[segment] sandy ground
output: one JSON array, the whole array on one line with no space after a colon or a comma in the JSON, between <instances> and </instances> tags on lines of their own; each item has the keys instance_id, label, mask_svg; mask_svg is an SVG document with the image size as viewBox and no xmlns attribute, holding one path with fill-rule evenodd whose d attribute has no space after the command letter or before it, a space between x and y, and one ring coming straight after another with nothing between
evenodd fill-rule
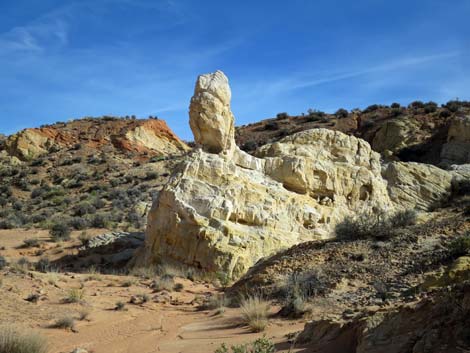
<instances>
[{"instance_id":1,"label":"sandy ground","mask_svg":"<svg viewBox=\"0 0 470 353\"><path fill-rule=\"evenodd\" d=\"M25 329L38 331L48 339L51 353L70 352L79 346L95 353L148 353L152 352L185 353L211 353L224 342L227 346L250 342L264 335L275 342L280 352L286 352L292 348L286 335L302 330L305 321L290 321L272 317L265 333L252 333L240 323L240 313L238 308L228 308L221 314L215 310L205 311L197 310L198 299L218 292L211 284L177 278L175 282L183 284L183 291L167 293L155 293L150 287L151 280L133 276L90 273L43 273L15 267L16 269L6 268L0 272L1 287L0 325L14 325ZM0 254L13 263L23 256L33 262L46 255L52 260L76 252L77 240L57 244L49 242L47 231L33 230L0 231ZM77 318L73 331L51 327L57 319L66 316ZM63 303L71 289L80 289L84 292L83 300L78 303ZM25 249L20 247L24 239L36 237L45 242L38 248ZM150 301L140 304L129 303L131 296L147 294ZM31 294L38 294L39 300L35 303L25 300ZM84 309L90 313L86 320L77 320ZM124 310L115 310L118 301L126 303ZM89 234L101 234L103 230L93 230ZM307 351L297 346L292 352ZM125 282L132 282L131 286L125 286ZM273 315L278 308L272 307Z\"/></svg>"}]
</instances>

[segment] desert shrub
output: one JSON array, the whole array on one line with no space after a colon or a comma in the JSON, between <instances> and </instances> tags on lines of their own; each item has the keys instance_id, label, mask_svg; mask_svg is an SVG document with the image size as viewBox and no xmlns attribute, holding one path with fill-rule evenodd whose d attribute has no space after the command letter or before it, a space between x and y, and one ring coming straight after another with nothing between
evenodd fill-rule
<instances>
[{"instance_id":1,"label":"desert shrub","mask_svg":"<svg viewBox=\"0 0 470 353\"><path fill-rule=\"evenodd\" d=\"M339 109L335 112L335 116L338 118L346 118L348 115L348 111L345 109L341 108Z\"/></svg>"},{"instance_id":2,"label":"desert shrub","mask_svg":"<svg viewBox=\"0 0 470 353\"><path fill-rule=\"evenodd\" d=\"M359 215L346 217L343 221L338 223L335 228L337 240L348 241L365 239L388 240L397 234L396 229L415 224L416 220L416 213L411 210L406 210L390 215L389 215L382 211L374 213L367 212L359 214Z\"/></svg>"},{"instance_id":3,"label":"desert shrub","mask_svg":"<svg viewBox=\"0 0 470 353\"><path fill-rule=\"evenodd\" d=\"M91 236L85 232L81 232L79 236L78 237L79 241L81 242L82 246L86 246L91 238Z\"/></svg>"},{"instance_id":4,"label":"desert shrub","mask_svg":"<svg viewBox=\"0 0 470 353\"><path fill-rule=\"evenodd\" d=\"M417 220L417 215L416 211L409 209L405 210L396 212L393 216L390 217L390 222L392 226L396 227L401 228L409 226L416 224Z\"/></svg>"},{"instance_id":5,"label":"desert shrub","mask_svg":"<svg viewBox=\"0 0 470 353\"><path fill-rule=\"evenodd\" d=\"M88 221L84 218L78 217L73 217L69 222L69 226L77 230L83 230L89 227L89 225Z\"/></svg>"},{"instance_id":6,"label":"desert shrub","mask_svg":"<svg viewBox=\"0 0 470 353\"><path fill-rule=\"evenodd\" d=\"M84 216L88 214L94 214L96 211L96 207L91 204L87 202L83 202L85 203L81 203L75 206L73 210L75 216Z\"/></svg>"},{"instance_id":7,"label":"desert shrub","mask_svg":"<svg viewBox=\"0 0 470 353\"><path fill-rule=\"evenodd\" d=\"M448 243L447 248L451 256L454 258L462 256L468 254L470 250L470 234L468 231L467 233L461 236L459 236Z\"/></svg>"},{"instance_id":8,"label":"desert shrub","mask_svg":"<svg viewBox=\"0 0 470 353\"><path fill-rule=\"evenodd\" d=\"M424 109L425 113L429 113L436 112L438 107L437 103L430 101L431 102L427 102L424 106Z\"/></svg>"},{"instance_id":9,"label":"desert shrub","mask_svg":"<svg viewBox=\"0 0 470 353\"><path fill-rule=\"evenodd\" d=\"M177 283L173 286L173 290L177 292L181 292L184 288L184 285L181 283Z\"/></svg>"},{"instance_id":10,"label":"desert shrub","mask_svg":"<svg viewBox=\"0 0 470 353\"><path fill-rule=\"evenodd\" d=\"M115 310L120 311L126 310L125 309L125 303L121 301L118 301L115 305Z\"/></svg>"},{"instance_id":11,"label":"desert shrub","mask_svg":"<svg viewBox=\"0 0 470 353\"><path fill-rule=\"evenodd\" d=\"M105 201L99 198L97 198L92 202L93 206L97 209L100 209L104 207L106 205Z\"/></svg>"},{"instance_id":12,"label":"desert shrub","mask_svg":"<svg viewBox=\"0 0 470 353\"><path fill-rule=\"evenodd\" d=\"M48 348L47 341L41 336L37 334L29 332L21 332L10 327L0 327L0 353L48 353Z\"/></svg>"},{"instance_id":13,"label":"desert shrub","mask_svg":"<svg viewBox=\"0 0 470 353\"><path fill-rule=\"evenodd\" d=\"M154 171L147 171L145 176L144 179L145 180L154 180L158 178L158 173Z\"/></svg>"},{"instance_id":14,"label":"desert shrub","mask_svg":"<svg viewBox=\"0 0 470 353\"><path fill-rule=\"evenodd\" d=\"M0 270L1 270L7 266L7 261L5 257L1 255L0 256Z\"/></svg>"},{"instance_id":15,"label":"desert shrub","mask_svg":"<svg viewBox=\"0 0 470 353\"><path fill-rule=\"evenodd\" d=\"M255 150L258 146L257 142L255 141L249 141L243 145L242 148L245 151L251 151Z\"/></svg>"},{"instance_id":16,"label":"desert shrub","mask_svg":"<svg viewBox=\"0 0 470 353\"><path fill-rule=\"evenodd\" d=\"M1 196L0 197L0 206L3 207L7 205L8 203L8 198Z\"/></svg>"},{"instance_id":17,"label":"desert shrub","mask_svg":"<svg viewBox=\"0 0 470 353\"><path fill-rule=\"evenodd\" d=\"M377 110L381 107L379 105L375 104L369 106L362 112L365 113L369 113Z\"/></svg>"},{"instance_id":18,"label":"desert shrub","mask_svg":"<svg viewBox=\"0 0 470 353\"><path fill-rule=\"evenodd\" d=\"M425 105L424 104L422 101L413 101L413 102L409 104L409 108L418 109L424 108Z\"/></svg>"},{"instance_id":19,"label":"desert shrub","mask_svg":"<svg viewBox=\"0 0 470 353\"><path fill-rule=\"evenodd\" d=\"M390 111L390 116L392 117L396 117L402 114L402 109L400 108L392 108Z\"/></svg>"},{"instance_id":20,"label":"desert shrub","mask_svg":"<svg viewBox=\"0 0 470 353\"><path fill-rule=\"evenodd\" d=\"M49 233L54 241L62 241L69 240L71 232L69 227L67 224L63 223L56 223L54 224L53 224L49 232Z\"/></svg>"},{"instance_id":21,"label":"desert shrub","mask_svg":"<svg viewBox=\"0 0 470 353\"><path fill-rule=\"evenodd\" d=\"M108 215L104 213L98 213L91 218L91 226L97 228L109 228L110 224L110 222L109 215Z\"/></svg>"},{"instance_id":22,"label":"desert shrub","mask_svg":"<svg viewBox=\"0 0 470 353\"><path fill-rule=\"evenodd\" d=\"M276 114L276 118L279 119L285 119L289 117L288 113L284 112L283 112Z\"/></svg>"},{"instance_id":23,"label":"desert shrub","mask_svg":"<svg viewBox=\"0 0 470 353\"><path fill-rule=\"evenodd\" d=\"M270 131L274 130L278 130L279 128L279 124L277 122L273 121L266 123L264 127L266 131L267 130L271 130Z\"/></svg>"},{"instance_id":24,"label":"desert shrub","mask_svg":"<svg viewBox=\"0 0 470 353\"><path fill-rule=\"evenodd\" d=\"M393 102L395 103L392 103L390 107L395 109L397 108L401 108L401 105L399 103Z\"/></svg>"},{"instance_id":25,"label":"desert shrub","mask_svg":"<svg viewBox=\"0 0 470 353\"><path fill-rule=\"evenodd\" d=\"M453 114L447 109L443 109L439 114L440 117L445 118L449 117Z\"/></svg>"},{"instance_id":26,"label":"desert shrub","mask_svg":"<svg viewBox=\"0 0 470 353\"><path fill-rule=\"evenodd\" d=\"M452 192L453 196L459 196L470 195L470 180L466 179L463 179L459 180L453 184L453 188Z\"/></svg>"},{"instance_id":27,"label":"desert shrub","mask_svg":"<svg viewBox=\"0 0 470 353\"><path fill-rule=\"evenodd\" d=\"M227 345L223 344L213 352L215 353L228 353L231 351L231 353L275 353L276 349L274 343L265 337L264 336L261 338L259 338L250 344L240 345L236 345L232 346L229 352Z\"/></svg>"},{"instance_id":28,"label":"desert shrub","mask_svg":"<svg viewBox=\"0 0 470 353\"><path fill-rule=\"evenodd\" d=\"M84 290L82 289L77 288L73 288L69 290L66 296L63 301L66 303L78 303L83 301L84 297Z\"/></svg>"},{"instance_id":29,"label":"desert shrub","mask_svg":"<svg viewBox=\"0 0 470 353\"><path fill-rule=\"evenodd\" d=\"M87 320L88 320L91 313L91 309L86 307L82 307L78 312L78 318L80 321Z\"/></svg>"},{"instance_id":30,"label":"desert shrub","mask_svg":"<svg viewBox=\"0 0 470 353\"><path fill-rule=\"evenodd\" d=\"M48 258L46 257L42 257L35 265L35 267L37 271L46 272L50 270L51 268L51 264Z\"/></svg>"},{"instance_id":31,"label":"desert shrub","mask_svg":"<svg viewBox=\"0 0 470 353\"><path fill-rule=\"evenodd\" d=\"M38 247L40 243L40 242L38 238L29 238L24 240L23 243L22 247L27 248L34 247Z\"/></svg>"},{"instance_id":32,"label":"desert shrub","mask_svg":"<svg viewBox=\"0 0 470 353\"><path fill-rule=\"evenodd\" d=\"M451 100L446 103L444 107L448 109L450 112L454 113L458 111L460 107L461 104L460 103L458 100Z\"/></svg>"},{"instance_id":33,"label":"desert shrub","mask_svg":"<svg viewBox=\"0 0 470 353\"><path fill-rule=\"evenodd\" d=\"M64 329L73 330L75 326L75 319L71 316L65 316L58 318L52 326L53 328L57 328Z\"/></svg>"},{"instance_id":34,"label":"desert shrub","mask_svg":"<svg viewBox=\"0 0 470 353\"><path fill-rule=\"evenodd\" d=\"M241 312L241 316L243 323L249 327L253 332L259 332L263 331L266 327L268 322L268 318L270 307L269 302L265 301L259 297L255 296L251 296L245 299L242 299L240 307Z\"/></svg>"},{"instance_id":35,"label":"desert shrub","mask_svg":"<svg viewBox=\"0 0 470 353\"><path fill-rule=\"evenodd\" d=\"M228 298L226 296L222 294L223 295L211 295L205 298L204 300L198 308L200 310L211 310L218 309L229 306L230 302Z\"/></svg>"},{"instance_id":36,"label":"desert shrub","mask_svg":"<svg viewBox=\"0 0 470 353\"><path fill-rule=\"evenodd\" d=\"M161 277L156 279L151 283L151 287L154 291L158 292L163 290L170 291L172 290L175 285L174 280L172 277L168 276L163 276Z\"/></svg>"}]
</instances>

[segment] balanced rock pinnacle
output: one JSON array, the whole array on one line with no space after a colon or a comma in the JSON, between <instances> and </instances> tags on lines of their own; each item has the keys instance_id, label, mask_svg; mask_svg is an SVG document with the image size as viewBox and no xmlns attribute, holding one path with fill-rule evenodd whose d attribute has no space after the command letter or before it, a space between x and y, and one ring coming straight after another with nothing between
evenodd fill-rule
<instances>
[{"instance_id":1,"label":"balanced rock pinnacle","mask_svg":"<svg viewBox=\"0 0 470 353\"><path fill-rule=\"evenodd\" d=\"M334 226L346 216L373 209L393 209L381 171L379 153L373 152L367 142L340 132L323 129L310 130L295 134L260 149L257 157L245 153L236 146L234 138L234 118L230 108L230 88L226 77L221 71L199 76L190 106L190 124L198 147L178 167L155 201L149 213L144 247L135 257L136 265L146 266L157 263L183 264L209 272L223 273L232 278L238 278L261 258L301 242L328 238L334 235Z\"/></svg>"},{"instance_id":2,"label":"balanced rock pinnacle","mask_svg":"<svg viewBox=\"0 0 470 353\"><path fill-rule=\"evenodd\" d=\"M195 87L194 94L191 100L189 113L190 117L190 126L193 133L197 146L210 153L221 153L226 151L230 151L235 147L234 130L234 118L230 109L231 91L229 86L228 79L222 71L216 71L215 73L205 74L198 77Z\"/></svg>"}]
</instances>

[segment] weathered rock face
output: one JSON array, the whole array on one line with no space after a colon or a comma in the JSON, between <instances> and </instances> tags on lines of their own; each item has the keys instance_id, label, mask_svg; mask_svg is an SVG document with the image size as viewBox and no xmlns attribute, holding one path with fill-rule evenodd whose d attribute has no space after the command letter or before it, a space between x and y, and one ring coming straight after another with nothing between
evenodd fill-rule
<instances>
[{"instance_id":1,"label":"weathered rock face","mask_svg":"<svg viewBox=\"0 0 470 353\"><path fill-rule=\"evenodd\" d=\"M390 310L386 309L345 322L344 320L326 320L316 321L306 324L305 328L299 335L296 342L307 345L305 351L318 352L367 353L400 353L404 352L423 353L431 352L436 353L448 353L467 352L470 345L468 337L469 323L467 317L470 306L470 289L467 283L455 288L440 292L433 293L431 297Z\"/></svg>"},{"instance_id":2,"label":"weathered rock face","mask_svg":"<svg viewBox=\"0 0 470 353\"><path fill-rule=\"evenodd\" d=\"M449 128L447 139L447 143L443 145L441 153L442 165L470 163L470 117L462 117L453 119Z\"/></svg>"},{"instance_id":3,"label":"weathered rock face","mask_svg":"<svg viewBox=\"0 0 470 353\"><path fill-rule=\"evenodd\" d=\"M18 133L9 137L5 142L6 150L13 156L15 156L23 160L28 160L47 153L54 143L54 137L49 134L38 129L26 129Z\"/></svg>"},{"instance_id":4,"label":"weathered rock face","mask_svg":"<svg viewBox=\"0 0 470 353\"><path fill-rule=\"evenodd\" d=\"M346 215L366 209L392 207L386 191L386 185L380 174L379 154L370 150L369 143L342 133L324 129L307 131L290 136L274 144L265 146L259 152L259 158L251 156L239 150L234 141L233 132L233 116L230 110L230 92L228 81L220 71L214 74L199 76L190 110L190 121L199 149L186 159L161 192L148 217L145 247L136 259L138 264L175 261L214 272L222 271L233 277L239 277L260 258L303 241L329 237L335 223Z\"/></svg>"},{"instance_id":5,"label":"weathered rock face","mask_svg":"<svg viewBox=\"0 0 470 353\"><path fill-rule=\"evenodd\" d=\"M54 147L58 149L71 147L78 143L99 149L99 148L111 145L121 151L146 152L153 154L178 154L189 150L188 146L175 135L163 120L157 119L126 119L113 118L109 119L86 119L71 121L66 124L60 123L46 127L26 129L8 137L4 143L6 152L23 160L30 160L47 153Z\"/></svg>"},{"instance_id":6,"label":"weathered rock face","mask_svg":"<svg viewBox=\"0 0 470 353\"><path fill-rule=\"evenodd\" d=\"M228 151L235 147L234 132L234 119L230 107L231 91L229 86L227 77L220 71L216 71L215 73L198 76L193 96L191 100L189 115L190 115L190 126L194 136L196 144L205 151L212 153L219 153L223 151Z\"/></svg>"},{"instance_id":7,"label":"weathered rock face","mask_svg":"<svg viewBox=\"0 0 470 353\"><path fill-rule=\"evenodd\" d=\"M388 151L394 153L406 147L420 142L416 133L416 131L419 127L416 121L411 118L402 118L389 121L382 126L377 132L372 140L371 145L375 151L382 153Z\"/></svg>"},{"instance_id":8,"label":"weathered rock face","mask_svg":"<svg viewBox=\"0 0 470 353\"><path fill-rule=\"evenodd\" d=\"M453 177L451 173L431 165L417 163L391 162L383 172L383 176L388 182L388 191L391 199L397 206L408 209L429 210L438 205L450 196Z\"/></svg>"}]
</instances>

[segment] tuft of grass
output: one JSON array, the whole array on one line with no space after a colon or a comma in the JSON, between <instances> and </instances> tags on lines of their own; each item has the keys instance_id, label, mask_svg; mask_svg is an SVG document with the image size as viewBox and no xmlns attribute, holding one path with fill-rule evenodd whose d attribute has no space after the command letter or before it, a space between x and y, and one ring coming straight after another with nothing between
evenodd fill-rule
<instances>
[{"instance_id":1,"label":"tuft of grass","mask_svg":"<svg viewBox=\"0 0 470 353\"><path fill-rule=\"evenodd\" d=\"M449 252L451 256L451 257L455 258L468 254L470 251L470 232L467 232L467 233L456 238L451 241L450 242L447 246Z\"/></svg>"},{"instance_id":2,"label":"tuft of grass","mask_svg":"<svg viewBox=\"0 0 470 353\"><path fill-rule=\"evenodd\" d=\"M253 332L259 332L263 331L266 327L268 322L268 317L270 309L270 303L256 296L251 296L247 298L242 300L240 306L241 312L241 316L244 324L248 326Z\"/></svg>"},{"instance_id":3,"label":"tuft of grass","mask_svg":"<svg viewBox=\"0 0 470 353\"><path fill-rule=\"evenodd\" d=\"M229 305L229 300L226 296L222 295L211 295L205 299L199 307L200 310L216 310L214 309L220 310Z\"/></svg>"},{"instance_id":4,"label":"tuft of grass","mask_svg":"<svg viewBox=\"0 0 470 353\"><path fill-rule=\"evenodd\" d=\"M40 244L40 242L38 238L29 238L24 240L23 243L22 247L25 248L38 247Z\"/></svg>"},{"instance_id":5,"label":"tuft of grass","mask_svg":"<svg viewBox=\"0 0 470 353\"><path fill-rule=\"evenodd\" d=\"M71 316L65 316L58 318L52 326L53 328L57 328L69 330L73 330L75 326L75 319Z\"/></svg>"},{"instance_id":6,"label":"tuft of grass","mask_svg":"<svg viewBox=\"0 0 470 353\"><path fill-rule=\"evenodd\" d=\"M87 320L89 321L89 317L91 313L91 309L90 308L82 307L78 312L78 318L80 321Z\"/></svg>"},{"instance_id":7,"label":"tuft of grass","mask_svg":"<svg viewBox=\"0 0 470 353\"><path fill-rule=\"evenodd\" d=\"M125 303L121 301L118 301L115 306L115 310L118 311L123 311L127 308L125 308Z\"/></svg>"},{"instance_id":8,"label":"tuft of grass","mask_svg":"<svg viewBox=\"0 0 470 353\"><path fill-rule=\"evenodd\" d=\"M156 280L152 281L151 287L155 292L159 292L164 290L169 291L171 291L175 285L174 280L172 277L164 276L163 277L155 279Z\"/></svg>"},{"instance_id":9,"label":"tuft of grass","mask_svg":"<svg viewBox=\"0 0 470 353\"><path fill-rule=\"evenodd\" d=\"M10 327L0 327L0 353L48 353L48 348L47 341L41 336L35 333L26 332L22 332L14 329Z\"/></svg>"},{"instance_id":10,"label":"tuft of grass","mask_svg":"<svg viewBox=\"0 0 470 353\"><path fill-rule=\"evenodd\" d=\"M40 297L40 295L36 293L33 293L29 294L27 298L25 300L29 302L36 303L39 301Z\"/></svg>"},{"instance_id":11,"label":"tuft of grass","mask_svg":"<svg viewBox=\"0 0 470 353\"><path fill-rule=\"evenodd\" d=\"M78 303L83 301L84 295L84 290L82 289L77 288L74 288L70 289L67 295L64 299L64 302L69 303Z\"/></svg>"},{"instance_id":12,"label":"tuft of grass","mask_svg":"<svg viewBox=\"0 0 470 353\"><path fill-rule=\"evenodd\" d=\"M154 267L135 267L137 268L133 268L130 272L130 274L137 277L141 277L146 279L150 279L155 277L157 274L157 269Z\"/></svg>"},{"instance_id":13,"label":"tuft of grass","mask_svg":"<svg viewBox=\"0 0 470 353\"><path fill-rule=\"evenodd\" d=\"M122 287L130 287L136 284L136 281L133 279L129 279L127 280L122 283Z\"/></svg>"},{"instance_id":14,"label":"tuft of grass","mask_svg":"<svg viewBox=\"0 0 470 353\"><path fill-rule=\"evenodd\" d=\"M173 288L173 290L177 292L181 292L184 288L184 285L181 283L176 283Z\"/></svg>"}]
</instances>

